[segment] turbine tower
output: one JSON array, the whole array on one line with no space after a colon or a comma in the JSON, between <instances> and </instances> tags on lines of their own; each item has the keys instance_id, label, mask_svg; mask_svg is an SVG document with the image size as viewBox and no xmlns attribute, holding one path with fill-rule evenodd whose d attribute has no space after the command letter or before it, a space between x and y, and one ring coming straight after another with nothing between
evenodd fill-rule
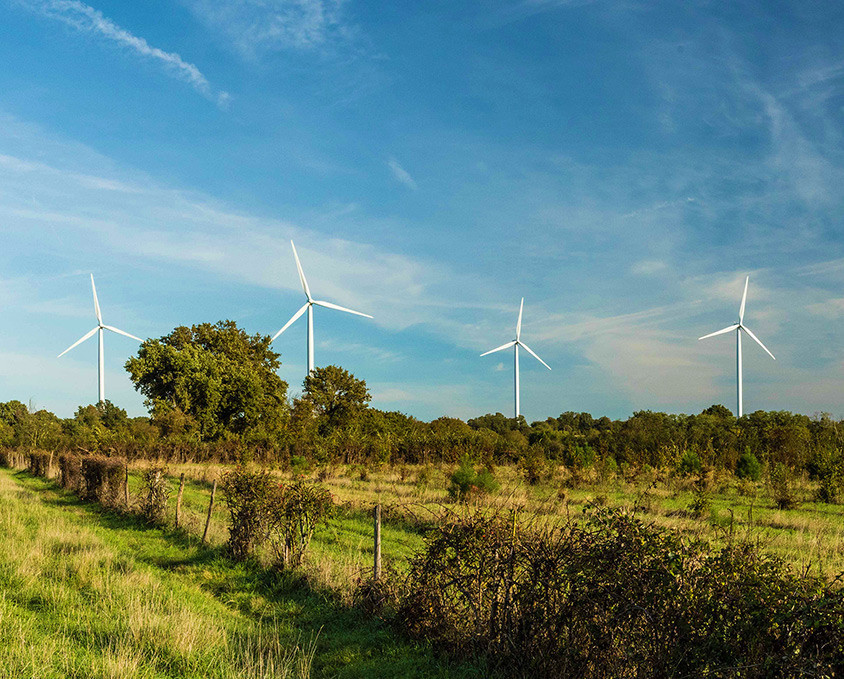
<instances>
[{"instance_id":1,"label":"turbine tower","mask_svg":"<svg viewBox=\"0 0 844 679\"><path fill-rule=\"evenodd\" d=\"M768 353L772 359L776 360L774 356L767 348L743 322L749 279L748 275L745 284L739 312L739 322L697 339L701 340L718 335L736 331L737 400L737 417L742 417L743 413L743 387L742 364L742 331L746 333Z\"/></svg>"},{"instance_id":2,"label":"turbine tower","mask_svg":"<svg viewBox=\"0 0 844 679\"><path fill-rule=\"evenodd\" d=\"M313 306L319 306L336 310L369 318L374 318L370 315L349 309L326 301L316 300L312 298L295 246L291 241L294 256L301 284L307 299L307 301L273 337L271 341L275 340L300 317L307 311L308 318L307 345L307 364L308 376L312 373L314 369L313 311Z\"/></svg>"},{"instance_id":3,"label":"turbine tower","mask_svg":"<svg viewBox=\"0 0 844 679\"><path fill-rule=\"evenodd\" d=\"M93 274L91 274L91 283L93 295L94 307L98 325L83 336L59 355L60 357L98 332L98 403L105 402L104 373L104 345L103 338L105 329L142 342L141 338L137 337L115 327L103 324L102 317L94 282Z\"/></svg>"},{"instance_id":4,"label":"turbine tower","mask_svg":"<svg viewBox=\"0 0 844 679\"><path fill-rule=\"evenodd\" d=\"M515 339L505 344L484 353L480 356L485 356L500 351L504 350L510 347L514 347L514 390L515 412L515 418L520 417L520 385L519 362L519 347L522 347L547 368L551 370L550 366L546 363L528 346L520 340L524 299L522 297L516 329L516 335Z\"/></svg>"}]
</instances>

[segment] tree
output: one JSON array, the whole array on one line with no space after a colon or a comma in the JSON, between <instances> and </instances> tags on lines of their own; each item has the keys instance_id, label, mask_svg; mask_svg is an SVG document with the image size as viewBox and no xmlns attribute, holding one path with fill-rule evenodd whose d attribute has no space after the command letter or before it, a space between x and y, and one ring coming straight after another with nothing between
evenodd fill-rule
<instances>
[{"instance_id":1,"label":"tree","mask_svg":"<svg viewBox=\"0 0 844 679\"><path fill-rule=\"evenodd\" d=\"M323 432L348 425L358 419L359 415L366 409L371 397L364 380L357 379L349 372L337 366L330 365L323 368L317 368L305 378L303 395L301 401L305 406L310 408L320 421L320 428Z\"/></svg>"},{"instance_id":2,"label":"tree","mask_svg":"<svg viewBox=\"0 0 844 679\"><path fill-rule=\"evenodd\" d=\"M251 336L227 319L216 324L204 323L190 327L180 326L164 337L143 342L136 357L129 359L125 365L137 390L146 396L146 404L155 419L172 425L174 418L194 423L203 439L216 439L229 435L241 435L258 429L271 434L280 430L287 412L287 384L275 373L280 365L279 354L270 349L270 337L258 334Z\"/></svg>"}]
</instances>

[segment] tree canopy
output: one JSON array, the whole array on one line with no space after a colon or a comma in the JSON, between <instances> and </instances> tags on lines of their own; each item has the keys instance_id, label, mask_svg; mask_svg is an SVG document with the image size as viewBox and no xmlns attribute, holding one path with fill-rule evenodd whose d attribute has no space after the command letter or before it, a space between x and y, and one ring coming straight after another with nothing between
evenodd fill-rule
<instances>
[{"instance_id":1,"label":"tree canopy","mask_svg":"<svg viewBox=\"0 0 844 679\"><path fill-rule=\"evenodd\" d=\"M258 431L270 434L279 431L287 414L287 384L278 377L279 355L270 348L270 337L259 334L250 336L232 321L226 319L215 324L205 323L190 327L180 326L164 337L147 340L140 345L137 357L130 358L125 365L137 390L143 394L154 418L182 433L197 432L202 439L211 440Z\"/></svg>"},{"instance_id":2,"label":"tree canopy","mask_svg":"<svg viewBox=\"0 0 844 679\"><path fill-rule=\"evenodd\" d=\"M366 409L371 397L364 380L357 379L349 372L337 366L330 365L323 368L317 368L305 378L302 403L310 408L320 421L320 429L329 430L349 425Z\"/></svg>"}]
</instances>

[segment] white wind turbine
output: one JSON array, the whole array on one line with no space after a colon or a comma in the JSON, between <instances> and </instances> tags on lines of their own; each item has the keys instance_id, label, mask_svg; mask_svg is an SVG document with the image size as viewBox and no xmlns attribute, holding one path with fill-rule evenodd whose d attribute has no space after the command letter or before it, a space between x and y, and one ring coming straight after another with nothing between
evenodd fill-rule
<instances>
[{"instance_id":1,"label":"white wind turbine","mask_svg":"<svg viewBox=\"0 0 844 679\"><path fill-rule=\"evenodd\" d=\"M547 368L551 369L539 356L524 343L520 339L524 299L522 297L516 329L516 336L514 340L480 355L485 356L514 346L514 388L515 410L515 418L520 417L520 394L519 355L519 347L522 347Z\"/></svg>"},{"instance_id":2,"label":"white wind turbine","mask_svg":"<svg viewBox=\"0 0 844 679\"><path fill-rule=\"evenodd\" d=\"M277 338L299 318L307 311L308 317L307 344L307 367L309 376L314 369L313 313L313 306L319 306L336 310L369 318L374 318L370 315L349 309L326 301L314 300L311 295L295 246L291 240L295 260L303 290L308 300L273 337L271 342Z\"/></svg>"},{"instance_id":3,"label":"white wind turbine","mask_svg":"<svg viewBox=\"0 0 844 679\"><path fill-rule=\"evenodd\" d=\"M105 402L104 375L104 360L103 339L104 331L108 330L142 342L141 338L139 338L115 327L103 324L101 312L94 282L93 274L91 274L91 281L94 305L98 325L83 336L59 355L60 357L98 332L99 349L98 354L98 392L99 402Z\"/></svg>"},{"instance_id":4,"label":"white wind turbine","mask_svg":"<svg viewBox=\"0 0 844 679\"><path fill-rule=\"evenodd\" d=\"M739 319L737 323L720 330L698 338L700 340L722 334L728 333L734 330L736 331L736 343L737 387L737 417L742 417L743 413L743 388L742 365L742 349L741 334L743 330L768 353L772 359L776 360L774 356L766 347L743 322L749 280L749 276L747 276L739 312Z\"/></svg>"}]
</instances>

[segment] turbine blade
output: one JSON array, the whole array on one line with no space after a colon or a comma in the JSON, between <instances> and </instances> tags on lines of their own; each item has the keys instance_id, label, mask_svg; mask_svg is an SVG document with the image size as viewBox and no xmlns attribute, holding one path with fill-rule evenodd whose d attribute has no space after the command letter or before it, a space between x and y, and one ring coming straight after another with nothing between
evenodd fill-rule
<instances>
[{"instance_id":1,"label":"turbine blade","mask_svg":"<svg viewBox=\"0 0 844 679\"><path fill-rule=\"evenodd\" d=\"M754 340L770 355L772 359L776 360L774 356L767 348L747 327L742 325L741 328L743 330Z\"/></svg>"},{"instance_id":2,"label":"turbine blade","mask_svg":"<svg viewBox=\"0 0 844 679\"><path fill-rule=\"evenodd\" d=\"M96 316L99 324L102 325L102 320L100 307L98 302L98 298L94 282L93 273L90 274L94 303Z\"/></svg>"},{"instance_id":3,"label":"turbine blade","mask_svg":"<svg viewBox=\"0 0 844 679\"><path fill-rule=\"evenodd\" d=\"M303 289L309 301L311 301L311 295L308 284L305 277L295 246L291 239L291 245L293 249L295 259L298 272Z\"/></svg>"},{"instance_id":4,"label":"turbine blade","mask_svg":"<svg viewBox=\"0 0 844 679\"><path fill-rule=\"evenodd\" d=\"M508 348L515 345L517 342L514 340L507 343L496 348L486 352L479 356L485 356Z\"/></svg>"},{"instance_id":5,"label":"turbine blade","mask_svg":"<svg viewBox=\"0 0 844 679\"><path fill-rule=\"evenodd\" d=\"M551 371L551 367L546 363L527 345L521 342L517 343L523 348L541 363L547 368Z\"/></svg>"},{"instance_id":6,"label":"turbine blade","mask_svg":"<svg viewBox=\"0 0 844 679\"><path fill-rule=\"evenodd\" d=\"M520 339L520 334L522 321L524 298L521 299L519 314L516 329L516 340Z\"/></svg>"},{"instance_id":7,"label":"turbine blade","mask_svg":"<svg viewBox=\"0 0 844 679\"><path fill-rule=\"evenodd\" d=\"M314 300L312 303L319 306L349 313L361 316L368 318L374 318L371 315L349 309L329 302L323 301Z\"/></svg>"},{"instance_id":8,"label":"turbine blade","mask_svg":"<svg viewBox=\"0 0 844 679\"><path fill-rule=\"evenodd\" d=\"M739 321L740 324L743 323L743 319L745 311L746 301L749 279L749 274L746 278L746 280L743 294L740 308Z\"/></svg>"},{"instance_id":9,"label":"turbine blade","mask_svg":"<svg viewBox=\"0 0 844 679\"><path fill-rule=\"evenodd\" d=\"M299 318L304 314L311 302L308 302L302 306L291 318L272 338L271 341L273 341L279 336L288 328Z\"/></svg>"},{"instance_id":10,"label":"turbine blade","mask_svg":"<svg viewBox=\"0 0 844 679\"><path fill-rule=\"evenodd\" d=\"M99 330L99 326L93 329L84 335L73 344L65 350L58 355L57 358L62 356L95 334Z\"/></svg>"},{"instance_id":11,"label":"turbine blade","mask_svg":"<svg viewBox=\"0 0 844 679\"><path fill-rule=\"evenodd\" d=\"M104 325L103 327L111 331L125 336L136 340L140 342L145 341L140 338L130 334L117 328L112 326Z\"/></svg>"},{"instance_id":12,"label":"turbine blade","mask_svg":"<svg viewBox=\"0 0 844 679\"><path fill-rule=\"evenodd\" d=\"M707 338L722 334L735 330L741 326L738 324L733 324L733 325L712 333L706 335L698 338L698 340L706 339Z\"/></svg>"}]
</instances>

